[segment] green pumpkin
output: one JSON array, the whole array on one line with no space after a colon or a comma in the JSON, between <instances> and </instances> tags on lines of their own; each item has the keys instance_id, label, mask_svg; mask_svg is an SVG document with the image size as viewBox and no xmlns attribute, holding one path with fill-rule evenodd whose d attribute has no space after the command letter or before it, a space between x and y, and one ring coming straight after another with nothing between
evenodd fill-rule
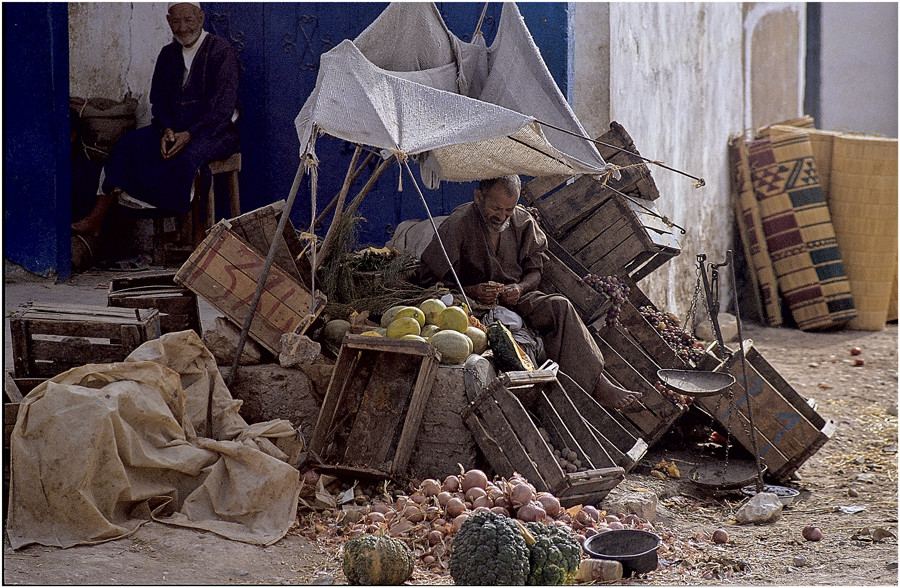
<instances>
[{"instance_id":1,"label":"green pumpkin","mask_svg":"<svg viewBox=\"0 0 900 588\"><path fill-rule=\"evenodd\" d=\"M487 336L488 344L493 352L495 365L499 371L505 372L514 371L531 371L536 368L530 358L525 354L514 340L509 330L500 321L496 321L487 327Z\"/></svg>"},{"instance_id":2,"label":"green pumpkin","mask_svg":"<svg viewBox=\"0 0 900 588\"><path fill-rule=\"evenodd\" d=\"M411 577L414 567L414 555L403 541L386 536L367 534L363 534L345 542L342 569L350 585L400 585Z\"/></svg>"}]
</instances>

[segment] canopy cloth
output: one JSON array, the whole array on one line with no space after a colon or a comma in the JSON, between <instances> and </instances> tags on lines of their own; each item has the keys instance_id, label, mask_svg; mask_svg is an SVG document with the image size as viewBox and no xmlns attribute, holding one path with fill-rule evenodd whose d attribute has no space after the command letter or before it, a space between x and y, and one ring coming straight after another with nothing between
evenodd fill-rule
<instances>
[{"instance_id":1,"label":"canopy cloth","mask_svg":"<svg viewBox=\"0 0 900 588\"><path fill-rule=\"evenodd\" d=\"M462 41L450 32L433 3L391 3L379 17L353 41L345 40L322 56L316 85L295 120L302 160L314 152L315 138L321 133L403 155L414 156L419 163L424 183L433 189L442 181L470 181L516 173L530 176L600 174L614 168L604 162L553 80L514 2L504 4L495 40L488 49L480 32L471 44Z\"/></svg>"},{"instance_id":2,"label":"canopy cloth","mask_svg":"<svg viewBox=\"0 0 900 588\"><path fill-rule=\"evenodd\" d=\"M290 422L281 419L248 425L238 413L241 401L232 398L217 368L214 358L194 331L165 334L138 347L124 362L81 366L54 377L32 390L22 402L11 438L12 474L7 532L13 549L32 543L63 547L98 543L127 536L151 519L164 523L207 530L241 542L268 545L282 538L295 520L299 494L299 472L285 461L289 458L268 439L295 435ZM199 436L194 432L206 430L207 401L212 387L214 439Z\"/></svg>"}]
</instances>

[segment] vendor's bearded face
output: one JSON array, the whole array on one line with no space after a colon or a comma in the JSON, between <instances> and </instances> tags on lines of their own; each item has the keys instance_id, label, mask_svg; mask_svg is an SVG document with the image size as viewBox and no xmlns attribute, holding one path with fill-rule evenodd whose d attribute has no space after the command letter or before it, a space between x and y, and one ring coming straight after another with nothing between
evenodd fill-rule
<instances>
[{"instance_id":1,"label":"vendor's bearded face","mask_svg":"<svg viewBox=\"0 0 900 588\"><path fill-rule=\"evenodd\" d=\"M167 20L170 27L175 38L182 46L191 47L197 40L201 33L204 20L204 12L197 7L187 3L181 3L172 7L167 14Z\"/></svg>"},{"instance_id":2,"label":"vendor's bearded face","mask_svg":"<svg viewBox=\"0 0 900 588\"><path fill-rule=\"evenodd\" d=\"M501 233L509 227L512 214L518 201L518 195L513 195L501 184L495 184L485 194L476 188L474 195L474 201L477 208L487 225L489 230L494 233Z\"/></svg>"}]
</instances>

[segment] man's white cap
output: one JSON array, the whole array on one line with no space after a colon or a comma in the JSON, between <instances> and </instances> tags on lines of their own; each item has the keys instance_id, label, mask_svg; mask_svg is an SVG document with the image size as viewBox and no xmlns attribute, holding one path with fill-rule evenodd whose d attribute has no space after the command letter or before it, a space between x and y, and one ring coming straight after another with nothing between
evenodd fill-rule
<instances>
[{"instance_id":1,"label":"man's white cap","mask_svg":"<svg viewBox=\"0 0 900 588\"><path fill-rule=\"evenodd\" d=\"M167 5L167 12L171 11L172 8L177 5L183 3L192 5L198 8L198 9L201 8L199 2L169 2Z\"/></svg>"}]
</instances>

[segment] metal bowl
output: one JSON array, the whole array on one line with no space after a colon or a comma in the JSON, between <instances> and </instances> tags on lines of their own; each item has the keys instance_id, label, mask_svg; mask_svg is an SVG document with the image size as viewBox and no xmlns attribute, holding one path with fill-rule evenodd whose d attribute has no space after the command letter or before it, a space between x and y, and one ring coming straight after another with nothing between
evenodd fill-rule
<instances>
[{"instance_id":1,"label":"metal bowl","mask_svg":"<svg viewBox=\"0 0 900 588\"><path fill-rule=\"evenodd\" d=\"M735 383L735 378L730 373L692 370L666 369L659 369L656 376L668 387L678 392L690 396L699 397L719 395L723 393Z\"/></svg>"},{"instance_id":2,"label":"metal bowl","mask_svg":"<svg viewBox=\"0 0 900 588\"><path fill-rule=\"evenodd\" d=\"M781 503L785 506L790 505L799 494L798 490L788 487L764 484L761 490L766 493L772 493L776 495ZM756 485L754 484L741 488L742 495L743 494L750 497L757 495Z\"/></svg>"},{"instance_id":3,"label":"metal bowl","mask_svg":"<svg viewBox=\"0 0 900 588\"><path fill-rule=\"evenodd\" d=\"M617 561L622 564L624 577L645 573L658 569L658 549L661 543L661 538L656 534L646 531L634 529L623 529L603 532L592 536L584 542L583 549L592 558Z\"/></svg>"}]
</instances>

